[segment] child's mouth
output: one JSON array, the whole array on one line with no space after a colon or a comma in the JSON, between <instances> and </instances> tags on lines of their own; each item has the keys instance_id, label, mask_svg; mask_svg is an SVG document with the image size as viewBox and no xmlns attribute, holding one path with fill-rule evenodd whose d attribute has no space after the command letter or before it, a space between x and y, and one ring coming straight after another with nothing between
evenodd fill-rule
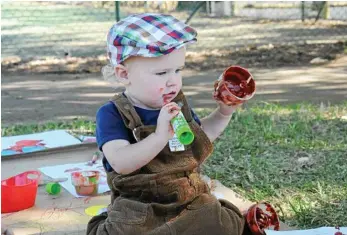
<instances>
[{"instance_id":1,"label":"child's mouth","mask_svg":"<svg viewBox=\"0 0 347 235\"><path fill-rule=\"evenodd\" d=\"M175 97L176 93L177 92L172 91L172 92L165 94L162 96L163 98L164 103L168 103L169 101Z\"/></svg>"}]
</instances>

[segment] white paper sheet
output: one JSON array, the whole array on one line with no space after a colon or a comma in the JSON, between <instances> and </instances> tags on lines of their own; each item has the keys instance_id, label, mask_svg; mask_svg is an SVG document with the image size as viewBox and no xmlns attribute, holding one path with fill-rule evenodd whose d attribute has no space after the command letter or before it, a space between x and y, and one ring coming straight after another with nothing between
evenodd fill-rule
<instances>
[{"instance_id":1,"label":"white paper sheet","mask_svg":"<svg viewBox=\"0 0 347 235\"><path fill-rule=\"evenodd\" d=\"M74 171L95 170L100 172L100 179L98 191L99 194L109 191L110 191L110 189L107 183L106 174L102 165L101 159L99 159L96 163L91 166L87 165L88 162L61 165L46 167L39 168L40 171L48 176L52 178L63 178L65 177L69 179L65 182L61 182L60 185L70 192L73 196L78 197L82 197L84 196L80 196L76 193L75 188L72 184L71 177L71 172Z\"/></svg>"},{"instance_id":2,"label":"white paper sheet","mask_svg":"<svg viewBox=\"0 0 347 235\"><path fill-rule=\"evenodd\" d=\"M342 234L347 235L347 227L340 227L339 230L334 227L320 227L320 228L304 230L297 230L285 231L281 231L265 230L266 234L267 235L335 235L336 232L340 231Z\"/></svg>"}]
</instances>

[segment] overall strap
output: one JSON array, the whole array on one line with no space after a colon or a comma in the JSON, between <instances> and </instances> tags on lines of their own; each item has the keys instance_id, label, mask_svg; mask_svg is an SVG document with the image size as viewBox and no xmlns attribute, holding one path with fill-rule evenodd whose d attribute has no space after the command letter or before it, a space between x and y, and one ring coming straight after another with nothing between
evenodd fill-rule
<instances>
[{"instance_id":1,"label":"overall strap","mask_svg":"<svg viewBox=\"0 0 347 235\"><path fill-rule=\"evenodd\" d=\"M178 94L173 101L173 102L180 103L180 102L184 105L181 108L181 110L183 114L187 121L187 122L191 122L193 118L192 115L191 111L184 94L183 93L181 89Z\"/></svg>"},{"instance_id":2,"label":"overall strap","mask_svg":"<svg viewBox=\"0 0 347 235\"><path fill-rule=\"evenodd\" d=\"M114 103L122 117L124 123L126 127L133 131L136 127L143 126L143 124L133 105L130 102L123 94L115 94L111 100Z\"/></svg>"}]
</instances>

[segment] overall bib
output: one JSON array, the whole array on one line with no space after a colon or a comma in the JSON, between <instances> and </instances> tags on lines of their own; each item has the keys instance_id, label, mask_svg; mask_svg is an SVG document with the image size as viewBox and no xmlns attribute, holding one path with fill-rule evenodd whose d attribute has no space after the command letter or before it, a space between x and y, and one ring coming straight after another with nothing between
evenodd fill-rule
<instances>
[{"instance_id":1,"label":"overall bib","mask_svg":"<svg viewBox=\"0 0 347 235\"><path fill-rule=\"evenodd\" d=\"M215 196L211 195L210 190L199 174L199 167L213 151L213 146L201 127L194 120L184 95L181 91L172 102L180 102L184 104L181 110L195 136L193 143L185 147L185 151L171 152L168 143L156 157L145 166L130 174L121 175L113 171L107 173L107 180L111 190L111 203L107 212L92 218L87 227L87 234L108 235L224 235L249 234L244 229L245 221L238 208L226 200L217 200ZM116 94L112 100L119 111L126 126L133 134L136 141L140 141L155 131L156 126L144 126L133 106L123 94Z\"/></svg>"}]
</instances>

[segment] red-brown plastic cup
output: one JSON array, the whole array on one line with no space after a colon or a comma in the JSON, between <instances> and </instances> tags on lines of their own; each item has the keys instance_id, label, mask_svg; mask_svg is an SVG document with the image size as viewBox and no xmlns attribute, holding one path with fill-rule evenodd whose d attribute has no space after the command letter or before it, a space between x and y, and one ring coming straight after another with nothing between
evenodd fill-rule
<instances>
[{"instance_id":1,"label":"red-brown plastic cup","mask_svg":"<svg viewBox=\"0 0 347 235\"><path fill-rule=\"evenodd\" d=\"M254 96L255 92L255 82L250 72L246 69L242 67L238 66L231 66L225 70L220 76L218 80L214 84L214 99L221 101L225 104L230 106L240 104L250 99Z\"/></svg>"},{"instance_id":2,"label":"red-brown plastic cup","mask_svg":"<svg viewBox=\"0 0 347 235\"><path fill-rule=\"evenodd\" d=\"M278 216L274 208L270 204L266 202L262 202L262 203L255 204L250 207L247 212L245 216L246 216L246 221L248 225L248 229L250 230L253 235L266 235L264 229L276 230L277 232L280 228L280 224Z\"/></svg>"}]
</instances>

